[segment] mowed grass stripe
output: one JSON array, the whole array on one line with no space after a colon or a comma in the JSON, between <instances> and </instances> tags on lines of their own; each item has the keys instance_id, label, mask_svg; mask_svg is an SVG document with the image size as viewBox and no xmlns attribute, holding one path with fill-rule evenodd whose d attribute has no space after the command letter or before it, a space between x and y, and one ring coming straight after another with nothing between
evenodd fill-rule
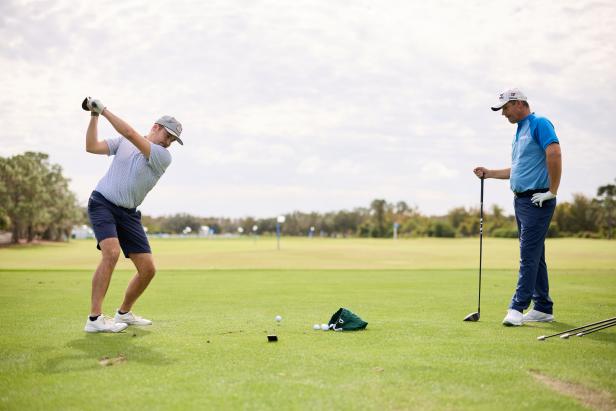
<instances>
[{"instance_id":1,"label":"mowed grass stripe","mask_svg":"<svg viewBox=\"0 0 616 411\"><path fill-rule=\"evenodd\" d=\"M330 239L282 238L280 251L276 249L276 239L269 237L262 237L255 240L249 238L231 239L204 239L192 238L170 239L152 239L151 244L158 269L367 269L473 269L479 266L479 242L477 238L457 239L438 239L430 238L408 239ZM58 244L30 245L0 248L0 269L76 269L93 270L100 258L100 253L95 249L95 240L81 240ZM616 242L604 240L562 239L548 239L546 245L547 262L550 269L595 269L616 268ZM517 270L519 256L517 239L485 238L484 243L483 267L487 269L506 269ZM117 269L132 269L132 263L121 256Z\"/></svg>"}]
</instances>

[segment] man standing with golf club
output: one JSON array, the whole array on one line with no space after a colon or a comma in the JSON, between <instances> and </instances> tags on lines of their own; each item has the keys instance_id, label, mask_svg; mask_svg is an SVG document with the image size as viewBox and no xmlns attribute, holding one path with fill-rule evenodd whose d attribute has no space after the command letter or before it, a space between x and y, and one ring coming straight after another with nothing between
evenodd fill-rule
<instances>
[{"instance_id":1,"label":"man standing with golf club","mask_svg":"<svg viewBox=\"0 0 616 411\"><path fill-rule=\"evenodd\" d=\"M167 149L174 141L183 144L180 138L182 126L174 117L164 116L157 120L146 137L139 134L127 123L112 113L98 100L87 97L82 104L83 109L91 112L91 118L86 134L86 151L95 154L115 156L107 172L91 195L88 204L88 213L97 241L97 247L102 253L102 259L93 276L90 313L85 326L85 332L120 332L130 325L151 325L151 321L135 315L130 311L138 298L145 290L156 272L148 240L141 222L141 213L136 209L163 174L171 162L171 155ZM102 304L110 282L111 277L121 251L134 262L137 272L128 284L123 301L116 313L114 319L106 318L102 315ZM99 115L104 116L122 137L99 141L97 128Z\"/></svg>"},{"instance_id":2,"label":"man standing with golf club","mask_svg":"<svg viewBox=\"0 0 616 411\"><path fill-rule=\"evenodd\" d=\"M514 194L514 206L520 244L520 265L518 282L503 324L509 326L519 326L526 322L549 322L554 320L552 300L549 295L548 273L545 258L545 239L556 205L556 197L560 182L562 165L560 144L550 120L532 114L526 97L519 89L510 89L500 94L498 102L491 110L496 111L502 110L502 115L506 117L510 123L517 124L517 130L512 143L512 161L510 169L489 169L477 166L473 171L480 178L510 179L510 188ZM523 311L529 307L532 299L534 308L524 315Z\"/></svg>"}]
</instances>

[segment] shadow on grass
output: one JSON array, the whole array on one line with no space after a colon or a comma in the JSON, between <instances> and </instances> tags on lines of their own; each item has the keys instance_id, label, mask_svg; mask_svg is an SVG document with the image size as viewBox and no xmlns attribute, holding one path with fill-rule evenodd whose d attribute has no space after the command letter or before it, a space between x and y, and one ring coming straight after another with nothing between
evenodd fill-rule
<instances>
[{"instance_id":1,"label":"shadow on grass","mask_svg":"<svg viewBox=\"0 0 616 411\"><path fill-rule=\"evenodd\" d=\"M96 334L84 333L83 337L67 342L65 346L70 353L47 360L41 367L40 371L45 374L53 374L100 369L104 368L101 360L105 358L113 359L118 358L123 359L116 364L129 363L137 363L152 366L161 366L171 363L162 353L136 343L139 339L148 336L151 331L135 328L129 328L127 332L117 333L100 333ZM106 362L106 366L115 363L115 361Z\"/></svg>"}]
</instances>

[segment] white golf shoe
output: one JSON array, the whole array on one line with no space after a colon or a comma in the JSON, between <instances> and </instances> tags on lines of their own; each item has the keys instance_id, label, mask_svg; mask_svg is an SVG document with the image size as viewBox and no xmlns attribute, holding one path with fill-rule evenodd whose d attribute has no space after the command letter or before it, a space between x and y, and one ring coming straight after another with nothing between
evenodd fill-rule
<instances>
[{"instance_id":1,"label":"white golf shoe","mask_svg":"<svg viewBox=\"0 0 616 411\"><path fill-rule=\"evenodd\" d=\"M522 323L529 322L550 322L554 321L554 316L551 314L544 313L533 309L523 315Z\"/></svg>"},{"instance_id":2,"label":"white golf shoe","mask_svg":"<svg viewBox=\"0 0 616 411\"><path fill-rule=\"evenodd\" d=\"M523 317L522 313L518 311L513 309L509 309L506 316L505 317L502 322L504 326L521 326L523 322Z\"/></svg>"},{"instance_id":3,"label":"white golf shoe","mask_svg":"<svg viewBox=\"0 0 616 411\"><path fill-rule=\"evenodd\" d=\"M105 332L117 333L122 331L128 327L128 324L121 322L116 322L112 319L101 314L95 321L91 321L89 317L88 318L84 330L86 332L92 333Z\"/></svg>"},{"instance_id":4,"label":"white golf shoe","mask_svg":"<svg viewBox=\"0 0 616 411\"><path fill-rule=\"evenodd\" d=\"M124 314L116 312L114 320L118 323L125 323L129 325L133 325L142 326L151 325L152 321L135 315L130 311Z\"/></svg>"}]
</instances>

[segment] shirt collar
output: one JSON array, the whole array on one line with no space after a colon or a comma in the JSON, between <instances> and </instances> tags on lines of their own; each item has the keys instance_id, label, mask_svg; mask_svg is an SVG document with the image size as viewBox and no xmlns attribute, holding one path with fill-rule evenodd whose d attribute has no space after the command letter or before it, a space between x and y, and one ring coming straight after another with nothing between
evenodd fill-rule
<instances>
[{"instance_id":1,"label":"shirt collar","mask_svg":"<svg viewBox=\"0 0 616 411\"><path fill-rule=\"evenodd\" d=\"M531 120L535 118L535 114L536 113L532 112L531 113L521 120L520 119L520 123L525 122L527 120Z\"/></svg>"}]
</instances>

